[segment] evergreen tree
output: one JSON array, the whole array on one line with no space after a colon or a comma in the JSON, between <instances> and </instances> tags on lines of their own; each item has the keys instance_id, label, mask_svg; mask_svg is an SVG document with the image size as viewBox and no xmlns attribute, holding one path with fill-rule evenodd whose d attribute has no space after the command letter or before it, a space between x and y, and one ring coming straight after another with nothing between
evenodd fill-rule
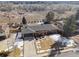
<instances>
[{"instance_id":1,"label":"evergreen tree","mask_svg":"<svg viewBox=\"0 0 79 59\"><path fill-rule=\"evenodd\" d=\"M22 24L26 24L27 23L25 17L23 17L22 22Z\"/></svg>"},{"instance_id":2,"label":"evergreen tree","mask_svg":"<svg viewBox=\"0 0 79 59\"><path fill-rule=\"evenodd\" d=\"M67 18L65 23L64 28L63 26L65 36L68 36L66 37L70 36L75 32L76 28L76 21L75 16L72 15L71 17Z\"/></svg>"},{"instance_id":3,"label":"evergreen tree","mask_svg":"<svg viewBox=\"0 0 79 59\"><path fill-rule=\"evenodd\" d=\"M50 22L54 21L54 13L51 11L47 13L49 14L46 15L46 20L48 23L52 23Z\"/></svg>"}]
</instances>

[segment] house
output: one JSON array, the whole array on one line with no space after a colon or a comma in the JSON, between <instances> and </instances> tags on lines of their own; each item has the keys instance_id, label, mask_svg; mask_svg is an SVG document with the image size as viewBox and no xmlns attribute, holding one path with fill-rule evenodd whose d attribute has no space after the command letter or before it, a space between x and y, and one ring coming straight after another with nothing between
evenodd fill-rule
<instances>
[{"instance_id":1,"label":"house","mask_svg":"<svg viewBox=\"0 0 79 59\"><path fill-rule=\"evenodd\" d=\"M60 31L60 29L54 25L52 24L41 24L43 25L39 25L31 26L25 25L22 27L22 31L20 32L22 32L22 36L25 38L26 37L31 37L35 36L36 37L48 35L58 33L56 32Z\"/></svg>"}]
</instances>

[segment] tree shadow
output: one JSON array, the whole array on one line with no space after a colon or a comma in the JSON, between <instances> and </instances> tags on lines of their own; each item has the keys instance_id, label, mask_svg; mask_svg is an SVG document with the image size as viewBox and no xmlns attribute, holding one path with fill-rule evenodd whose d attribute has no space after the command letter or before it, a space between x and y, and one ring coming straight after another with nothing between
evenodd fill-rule
<instances>
[{"instance_id":1,"label":"tree shadow","mask_svg":"<svg viewBox=\"0 0 79 59\"><path fill-rule=\"evenodd\" d=\"M49 56L48 54L48 57L55 57L55 55L60 54L61 54L60 50L63 50L63 47L60 42L57 42L51 46L51 47L52 51L51 49ZM53 49L53 48L54 48L55 49Z\"/></svg>"}]
</instances>

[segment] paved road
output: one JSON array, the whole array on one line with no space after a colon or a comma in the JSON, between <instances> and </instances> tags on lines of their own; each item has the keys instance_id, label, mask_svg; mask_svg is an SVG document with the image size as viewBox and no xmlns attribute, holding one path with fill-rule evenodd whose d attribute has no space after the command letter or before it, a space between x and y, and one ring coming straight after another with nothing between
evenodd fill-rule
<instances>
[{"instance_id":1,"label":"paved road","mask_svg":"<svg viewBox=\"0 0 79 59\"><path fill-rule=\"evenodd\" d=\"M35 38L31 38L29 42L29 39L27 40L28 39L24 40L24 57L40 57L48 55L48 53L42 54L37 54L36 51L35 44L34 44L36 39Z\"/></svg>"},{"instance_id":2,"label":"paved road","mask_svg":"<svg viewBox=\"0 0 79 59\"><path fill-rule=\"evenodd\" d=\"M24 56L27 57L32 57L36 56L36 52L34 42L34 40L28 41L30 40L26 40L25 42L24 40ZM33 39L34 39L34 38L33 37Z\"/></svg>"},{"instance_id":3,"label":"paved road","mask_svg":"<svg viewBox=\"0 0 79 59\"><path fill-rule=\"evenodd\" d=\"M62 53L56 56L57 57L79 57L79 51L78 53L76 52L69 52L65 53Z\"/></svg>"},{"instance_id":4,"label":"paved road","mask_svg":"<svg viewBox=\"0 0 79 59\"><path fill-rule=\"evenodd\" d=\"M73 50L65 53L62 53L58 55L55 56L58 57L79 57L79 43L76 48L73 48Z\"/></svg>"}]
</instances>

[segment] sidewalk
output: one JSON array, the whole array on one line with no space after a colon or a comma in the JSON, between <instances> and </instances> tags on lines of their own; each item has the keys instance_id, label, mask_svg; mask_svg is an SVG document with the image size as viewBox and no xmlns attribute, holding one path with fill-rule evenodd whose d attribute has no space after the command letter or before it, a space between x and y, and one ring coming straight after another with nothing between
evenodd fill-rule
<instances>
[{"instance_id":1,"label":"sidewalk","mask_svg":"<svg viewBox=\"0 0 79 59\"><path fill-rule=\"evenodd\" d=\"M24 57L35 57L36 56L36 52L34 44L34 40L32 41L24 41Z\"/></svg>"}]
</instances>

